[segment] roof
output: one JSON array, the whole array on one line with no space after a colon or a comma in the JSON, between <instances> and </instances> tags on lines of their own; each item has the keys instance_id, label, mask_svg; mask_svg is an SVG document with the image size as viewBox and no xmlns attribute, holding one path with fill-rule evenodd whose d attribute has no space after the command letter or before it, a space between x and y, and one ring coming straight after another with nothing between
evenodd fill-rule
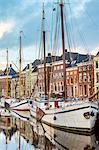
<instances>
[{"instance_id":1,"label":"roof","mask_svg":"<svg viewBox=\"0 0 99 150\"><path fill-rule=\"evenodd\" d=\"M99 56L99 50L98 53L97 52L96 56Z\"/></svg>"},{"instance_id":2,"label":"roof","mask_svg":"<svg viewBox=\"0 0 99 150\"><path fill-rule=\"evenodd\" d=\"M68 52L66 48L65 53L65 59L69 62L71 63L67 65L69 66L67 67L74 66L78 63L85 61L88 61L90 57L88 54L83 54L72 52ZM50 54L52 53L48 53L48 56L46 58L46 63L51 63L57 61L59 61L63 59L63 55L59 56L54 56ZM41 59L36 59L32 64L32 68L33 70L39 65L44 63L44 58L43 60ZM24 71L29 68L29 64L22 70Z\"/></svg>"},{"instance_id":3,"label":"roof","mask_svg":"<svg viewBox=\"0 0 99 150\"><path fill-rule=\"evenodd\" d=\"M85 61L88 61L89 59L89 55L87 54L83 54L72 52L68 52L66 49L65 52L65 58L69 63L70 61L70 65L68 66L74 66L78 63ZM63 56L64 55L60 56L63 57Z\"/></svg>"},{"instance_id":4,"label":"roof","mask_svg":"<svg viewBox=\"0 0 99 150\"><path fill-rule=\"evenodd\" d=\"M41 60L37 59L32 63L32 68L36 68L40 63L41 65ZM27 66L22 70L25 71L27 70L25 69L29 69L29 64L27 64Z\"/></svg>"},{"instance_id":5,"label":"roof","mask_svg":"<svg viewBox=\"0 0 99 150\"><path fill-rule=\"evenodd\" d=\"M16 71L13 69L11 63L9 68L8 66L8 75L12 76L12 77L16 75ZM7 74L7 67L1 75L2 76L6 76Z\"/></svg>"}]
</instances>

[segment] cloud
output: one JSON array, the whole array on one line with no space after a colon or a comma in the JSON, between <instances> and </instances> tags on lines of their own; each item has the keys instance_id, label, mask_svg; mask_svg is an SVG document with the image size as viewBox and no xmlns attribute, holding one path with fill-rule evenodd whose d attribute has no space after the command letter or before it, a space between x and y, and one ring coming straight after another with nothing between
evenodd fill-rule
<instances>
[{"instance_id":1,"label":"cloud","mask_svg":"<svg viewBox=\"0 0 99 150\"><path fill-rule=\"evenodd\" d=\"M72 9L73 14L72 12L74 18L75 16L76 18L81 16L84 12L86 8L86 5L92 1L93 0L83 0L79 2L78 0L74 0L73 3L71 0L70 2ZM68 0L68 1L69 1L70 0Z\"/></svg>"},{"instance_id":2,"label":"cloud","mask_svg":"<svg viewBox=\"0 0 99 150\"><path fill-rule=\"evenodd\" d=\"M4 35L6 33L12 32L10 31L13 29L14 25L14 21L7 20L5 21L1 21L0 24L0 40Z\"/></svg>"},{"instance_id":3,"label":"cloud","mask_svg":"<svg viewBox=\"0 0 99 150\"><path fill-rule=\"evenodd\" d=\"M99 46L98 46L90 52L92 53L90 54L96 55L97 54L99 50Z\"/></svg>"},{"instance_id":4,"label":"cloud","mask_svg":"<svg viewBox=\"0 0 99 150\"><path fill-rule=\"evenodd\" d=\"M32 45L22 47L22 68L24 68L28 63L32 63L35 59L38 59L38 47L34 44ZM8 55L9 64L12 64L14 69L18 71L17 67L18 69L19 67L19 50L17 46L16 46L12 47L12 48L8 50L8 53L9 57ZM5 69L7 61L6 60L6 50L4 49L0 49L0 69Z\"/></svg>"}]
</instances>

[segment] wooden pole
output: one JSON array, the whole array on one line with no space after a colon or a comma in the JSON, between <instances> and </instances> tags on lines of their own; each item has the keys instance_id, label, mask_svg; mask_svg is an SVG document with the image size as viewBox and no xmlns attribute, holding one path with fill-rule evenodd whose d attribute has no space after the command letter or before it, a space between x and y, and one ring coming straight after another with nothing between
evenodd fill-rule
<instances>
[{"instance_id":1,"label":"wooden pole","mask_svg":"<svg viewBox=\"0 0 99 150\"><path fill-rule=\"evenodd\" d=\"M19 55L19 100L21 100L21 75L22 61L22 36L21 38L22 31L20 31L20 35L19 40L20 44Z\"/></svg>"},{"instance_id":2,"label":"wooden pole","mask_svg":"<svg viewBox=\"0 0 99 150\"><path fill-rule=\"evenodd\" d=\"M61 27L62 39L62 43L63 57L63 65L64 79L64 97L66 100L67 96L67 92L66 79L66 64L65 60L66 62L65 57L65 42L64 29L64 21L63 8L63 1L61 0L60 5L61 21Z\"/></svg>"},{"instance_id":3,"label":"wooden pole","mask_svg":"<svg viewBox=\"0 0 99 150\"><path fill-rule=\"evenodd\" d=\"M45 37L45 32L46 34L44 27L44 22L45 16L44 7L44 3L43 5L43 42L44 56L44 79L45 91L44 90L45 94L46 97L47 93L47 88L46 75L46 50Z\"/></svg>"},{"instance_id":4,"label":"wooden pole","mask_svg":"<svg viewBox=\"0 0 99 150\"><path fill-rule=\"evenodd\" d=\"M6 97L8 97L8 47L6 53L7 53L6 60L7 60L6 71L6 76L7 74L6 81Z\"/></svg>"}]
</instances>

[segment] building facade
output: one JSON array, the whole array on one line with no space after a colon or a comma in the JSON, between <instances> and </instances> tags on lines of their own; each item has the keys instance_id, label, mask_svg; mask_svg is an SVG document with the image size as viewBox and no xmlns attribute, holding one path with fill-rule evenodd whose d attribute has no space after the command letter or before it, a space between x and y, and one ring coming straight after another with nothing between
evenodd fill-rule
<instances>
[{"instance_id":1,"label":"building facade","mask_svg":"<svg viewBox=\"0 0 99 150\"><path fill-rule=\"evenodd\" d=\"M84 62L77 64L78 68L78 97L81 97L86 98L91 96L94 92L94 70L93 61L86 61L88 62Z\"/></svg>"},{"instance_id":2,"label":"building facade","mask_svg":"<svg viewBox=\"0 0 99 150\"><path fill-rule=\"evenodd\" d=\"M19 74L18 73L11 79L11 96L15 98L19 98L19 96L21 96L21 98L25 97L25 88L26 88L26 74L25 74L25 71L23 71L21 72L21 85L19 85ZM19 95L19 90L20 90L20 95ZM19 86L21 87L19 88ZM20 89L21 89L21 90Z\"/></svg>"},{"instance_id":3,"label":"building facade","mask_svg":"<svg viewBox=\"0 0 99 150\"><path fill-rule=\"evenodd\" d=\"M44 64L42 64L38 66L38 91L40 95L44 95L45 94L45 90L44 79ZM50 87L50 77L51 67L49 63L47 63L46 66L46 89L47 95L49 93Z\"/></svg>"},{"instance_id":4,"label":"building facade","mask_svg":"<svg viewBox=\"0 0 99 150\"><path fill-rule=\"evenodd\" d=\"M93 60L94 64L94 82L95 94L98 90L99 92L99 51L96 56L95 56ZM98 92L97 98L99 99L99 94Z\"/></svg>"},{"instance_id":5,"label":"building facade","mask_svg":"<svg viewBox=\"0 0 99 150\"><path fill-rule=\"evenodd\" d=\"M38 87L37 89L38 83L38 69L36 68L37 69L33 69L31 75L31 96L36 96L38 92Z\"/></svg>"},{"instance_id":6,"label":"building facade","mask_svg":"<svg viewBox=\"0 0 99 150\"><path fill-rule=\"evenodd\" d=\"M6 96L4 97L8 96L6 95L11 96L11 82L12 76L9 75L8 77L6 76L0 76L0 96ZM7 91L7 81L8 83L8 94ZM7 78L8 78L8 79L7 80Z\"/></svg>"}]
</instances>

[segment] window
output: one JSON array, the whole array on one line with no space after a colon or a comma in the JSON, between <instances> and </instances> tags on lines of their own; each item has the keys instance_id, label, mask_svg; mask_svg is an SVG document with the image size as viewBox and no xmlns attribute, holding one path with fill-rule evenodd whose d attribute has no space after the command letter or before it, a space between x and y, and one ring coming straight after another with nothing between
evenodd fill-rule
<instances>
[{"instance_id":1,"label":"window","mask_svg":"<svg viewBox=\"0 0 99 150\"><path fill-rule=\"evenodd\" d=\"M62 84L62 86L62 92L64 89Z\"/></svg>"},{"instance_id":2,"label":"window","mask_svg":"<svg viewBox=\"0 0 99 150\"><path fill-rule=\"evenodd\" d=\"M61 69L63 69L63 65L61 65Z\"/></svg>"},{"instance_id":3,"label":"window","mask_svg":"<svg viewBox=\"0 0 99 150\"><path fill-rule=\"evenodd\" d=\"M91 65L89 65L88 68L88 70L91 70Z\"/></svg>"},{"instance_id":4,"label":"window","mask_svg":"<svg viewBox=\"0 0 99 150\"><path fill-rule=\"evenodd\" d=\"M84 66L83 69L83 71L86 71L86 66Z\"/></svg>"},{"instance_id":5,"label":"window","mask_svg":"<svg viewBox=\"0 0 99 150\"><path fill-rule=\"evenodd\" d=\"M74 73L71 71L70 74L71 75Z\"/></svg>"},{"instance_id":6,"label":"window","mask_svg":"<svg viewBox=\"0 0 99 150\"><path fill-rule=\"evenodd\" d=\"M74 71L74 74L77 74L77 71Z\"/></svg>"},{"instance_id":7,"label":"window","mask_svg":"<svg viewBox=\"0 0 99 150\"><path fill-rule=\"evenodd\" d=\"M98 61L96 61L96 68L98 68Z\"/></svg>"},{"instance_id":8,"label":"window","mask_svg":"<svg viewBox=\"0 0 99 150\"><path fill-rule=\"evenodd\" d=\"M55 72L53 75L53 78L57 77L56 76Z\"/></svg>"},{"instance_id":9,"label":"window","mask_svg":"<svg viewBox=\"0 0 99 150\"><path fill-rule=\"evenodd\" d=\"M59 78L61 78L61 73L59 73Z\"/></svg>"},{"instance_id":10,"label":"window","mask_svg":"<svg viewBox=\"0 0 99 150\"><path fill-rule=\"evenodd\" d=\"M91 75L89 73L88 78L89 83L91 80Z\"/></svg>"},{"instance_id":11,"label":"window","mask_svg":"<svg viewBox=\"0 0 99 150\"><path fill-rule=\"evenodd\" d=\"M54 70L56 70L56 66L54 66Z\"/></svg>"},{"instance_id":12,"label":"window","mask_svg":"<svg viewBox=\"0 0 99 150\"><path fill-rule=\"evenodd\" d=\"M82 85L80 85L80 97L82 94Z\"/></svg>"},{"instance_id":13,"label":"window","mask_svg":"<svg viewBox=\"0 0 99 150\"><path fill-rule=\"evenodd\" d=\"M69 72L66 72L66 75L69 75Z\"/></svg>"},{"instance_id":14,"label":"window","mask_svg":"<svg viewBox=\"0 0 99 150\"><path fill-rule=\"evenodd\" d=\"M63 84L61 81L61 86Z\"/></svg>"},{"instance_id":15,"label":"window","mask_svg":"<svg viewBox=\"0 0 99 150\"><path fill-rule=\"evenodd\" d=\"M82 67L79 67L79 71L82 71Z\"/></svg>"},{"instance_id":16,"label":"window","mask_svg":"<svg viewBox=\"0 0 99 150\"><path fill-rule=\"evenodd\" d=\"M80 73L79 76L79 82L82 82L82 73Z\"/></svg>"},{"instance_id":17,"label":"window","mask_svg":"<svg viewBox=\"0 0 99 150\"><path fill-rule=\"evenodd\" d=\"M65 74L61 73L61 77L64 77L64 75Z\"/></svg>"},{"instance_id":18,"label":"window","mask_svg":"<svg viewBox=\"0 0 99 150\"><path fill-rule=\"evenodd\" d=\"M74 83L77 83L77 79L75 75L74 78Z\"/></svg>"},{"instance_id":19,"label":"window","mask_svg":"<svg viewBox=\"0 0 99 150\"><path fill-rule=\"evenodd\" d=\"M67 77L67 84L69 84L69 77Z\"/></svg>"},{"instance_id":20,"label":"window","mask_svg":"<svg viewBox=\"0 0 99 150\"><path fill-rule=\"evenodd\" d=\"M75 85L75 97L77 97L77 87Z\"/></svg>"},{"instance_id":21,"label":"window","mask_svg":"<svg viewBox=\"0 0 99 150\"><path fill-rule=\"evenodd\" d=\"M57 91L57 87L55 83L55 91Z\"/></svg>"},{"instance_id":22,"label":"window","mask_svg":"<svg viewBox=\"0 0 99 150\"><path fill-rule=\"evenodd\" d=\"M98 84L99 80L99 72L97 72L96 75L96 81Z\"/></svg>"},{"instance_id":23,"label":"window","mask_svg":"<svg viewBox=\"0 0 99 150\"><path fill-rule=\"evenodd\" d=\"M57 70L61 69L60 68L60 66L57 66Z\"/></svg>"},{"instance_id":24,"label":"window","mask_svg":"<svg viewBox=\"0 0 99 150\"><path fill-rule=\"evenodd\" d=\"M84 75L83 80L85 83L87 81L87 77L88 76Z\"/></svg>"},{"instance_id":25,"label":"window","mask_svg":"<svg viewBox=\"0 0 99 150\"><path fill-rule=\"evenodd\" d=\"M84 95L87 95L87 85L84 85Z\"/></svg>"},{"instance_id":26,"label":"window","mask_svg":"<svg viewBox=\"0 0 99 150\"><path fill-rule=\"evenodd\" d=\"M73 96L73 86L71 86L70 89L70 96Z\"/></svg>"},{"instance_id":27,"label":"window","mask_svg":"<svg viewBox=\"0 0 99 150\"><path fill-rule=\"evenodd\" d=\"M73 83L73 79L71 75L70 78L70 83Z\"/></svg>"},{"instance_id":28,"label":"window","mask_svg":"<svg viewBox=\"0 0 99 150\"><path fill-rule=\"evenodd\" d=\"M99 91L97 94L97 99L99 99ZM98 92L99 88L99 87L97 87L96 89Z\"/></svg>"},{"instance_id":29,"label":"window","mask_svg":"<svg viewBox=\"0 0 99 150\"><path fill-rule=\"evenodd\" d=\"M58 82L58 91L60 91L60 86Z\"/></svg>"}]
</instances>

